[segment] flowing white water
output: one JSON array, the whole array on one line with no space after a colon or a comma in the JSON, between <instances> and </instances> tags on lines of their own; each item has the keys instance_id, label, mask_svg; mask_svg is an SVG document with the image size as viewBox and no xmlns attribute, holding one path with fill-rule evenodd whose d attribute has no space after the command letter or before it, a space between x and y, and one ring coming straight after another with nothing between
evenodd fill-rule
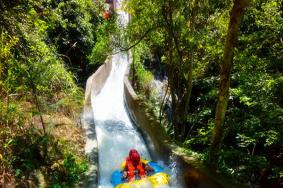
<instances>
[{"instance_id":1,"label":"flowing white water","mask_svg":"<svg viewBox=\"0 0 283 188\"><path fill-rule=\"evenodd\" d=\"M150 159L149 153L143 140L140 135L133 126L126 111L123 98L123 78L128 65L128 59L126 54L120 53L112 57L113 68L102 90L97 96L93 97L92 103L94 114L95 126L98 144L99 166L99 187L113 187L110 182L110 178L113 171L119 169L121 164L127 155L130 149L135 148L139 151L143 158Z\"/></svg>"},{"instance_id":2,"label":"flowing white water","mask_svg":"<svg viewBox=\"0 0 283 188\"><path fill-rule=\"evenodd\" d=\"M112 70L99 94L97 95L92 94L91 101L93 112L96 136L98 146L99 174L98 187L103 188L112 188L113 186L110 181L111 175L114 170L120 169L121 164L125 159L130 149L134 148L138 150L142 158L150 160L151 158L146 145L143 139L132 123L128 115L124 102L124 90L123 79L129 63L128 55L125 53L120 53L112 56ZM86 145L86 153L90 153L96 143L95 139L88 139ZM128 16L125 12L118 11L121 25L127 24L128 20ZM176 168L171 165L171 169L167 171L174 176L171 172ZM120 8L119 1L116 6ZM151 187L150 185L142 187Z\"/></svg>"}]
</instances>

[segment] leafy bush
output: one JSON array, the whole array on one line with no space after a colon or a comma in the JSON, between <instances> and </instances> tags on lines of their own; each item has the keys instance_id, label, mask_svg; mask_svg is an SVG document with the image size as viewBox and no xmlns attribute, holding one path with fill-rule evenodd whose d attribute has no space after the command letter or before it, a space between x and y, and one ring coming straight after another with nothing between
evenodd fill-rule
<instances>
[{"instance_id":1,"label":"leafy bush","mask_svg":"<svg viewBox=\"0 0 283 188\"><path fill-rule=\"evenodd\" d=\"M77 151L72 151L72 147L68 141L60 140L51 135L41 135L35 130L30 129L23 132L19 132L11 137L7 129L2 130L0 135L1 141L4 147L0 150L1 157L0 161L4 168L14 174L17 182L20 183L26 180L32 180L37 183L36 174L39 170L43 172L45 181L52 187L73 187L78 181L81 175L87 170L88 166L87 160L81 156L77 154Z\"/></svg>"},{"instance_id":2,"label":"leafy bush","mask_svg":"<svg viewBox=\"0 0 283 188\"><path fill-rule=\"evenodd\" d=\"M262 186L268 187L268 183L274 180L278 186L282 179L283 162L282 158L283 134L282 129L283 121L282 58L282 14L282 3L271 0L264 1L256 0L251 2L243 18L239 34L239 39L234 54L233 69L231 73L230 95L223 128L221 157L217 164L220 171L244 183L249 182L252 187ZM162 63L166 68L168 78L173 75L179 75L172 81L169 90L173 90L183 85L178 81L183 75L187 76L188 72L185 68L185 64L181 64L181 58L176 58L177 51L186 57L193 67L193 74L192 91L189 103L189 109L186 113L186 121L176 125L180 127L184 126L184 142L178 144L200 154L200 160L209 160L207 154L210 144L218 94L220 68L223 61L223 49L229 21L229 13L231 9L232 1L220 2L213 1L207 2L198 2L194 4L179 5L177 1L169 1L176 6L166 9L166 2L150 1L132 1L126 4L127 9L132 15L132 22L128 29L129 40L134 43L142 38L141 42L135 49L134 56L137 75L141 76L132 77L137 91L144 95L144 87L138 87L140 82L147 83L147 73L142 69L146 63L145 59L150 61L150 56L159 56ZM155 98L154 93L150 93L151 96L143 97L152 104L147 106L151 109L160 108L160 101L156 103L150 98ZM172 33L167 36L162 24L168 25L172 22ZM171 127L167 128L168 134L173 135L175 130ZM173 101L168 100L168 108L172 108ZM162 122L171 122L165 115ZM175 110L181 114L186 107L182 106L180 111ZM176 100L182 100L183 91ZM171 63L173 62L177 65L175 70ZM166 14L171 11L166 21ZM140 35L149 31L145 36ZM171 41L175 34L175 41ZM174 47L174 43L181 43ZM171 62L168 53L172 56ZM174 93L170 98L175 98ZM183 24L184 20L188 21ZM158 24L159 28L155 28Z\"/></svg>"},{"instance_id":3,"label":"leafy bush","mask_svg":"<svg viewBox=\"0 0 283 188\"><path fill-rule=\"evenodd\" d=\"M135 83L134 87L136 88L138 92L140 92L148 97L150 96L150 91L152 90L151 85L150 85L153 79L153 75L148 69L147 71L145 67L142 62L149 58L148 54L149 50L143 43L141 43L136 47L134 48L133 53L132 73L132 78L130 78L136 82L133 83Z\"/></svg>"},{"instance_id":4,"label":"leafy bush","mask_svg":"<svg viewBox=\"0 0 283 188\"><path fill-rule=\"evenodd\" d=\"M95 26L94 20L98 14L93 10L94 4L90 1L84 2L72 0L63 2L55 1L33 1L25 0L12 2L8 1L1 1L0 6L1 27L0 40L0 99L0 146L0 171L0 182L12 186L27 186L38 183L37 172L42 172L47 185L58 185L68 187L73 187L87 168L87 160L71 146L71 141L64 141L50 134L52 127L45 120L53 114L70 117L77 120L81 111L83 100L83 90L77 86L74 75L64 63L66 56L61 54L60 50L67 47L71 39L78 40L78 45L84 56L91 51L94 44ZM67 35L50 38L57 28L63 26L60 31ZM62 161L62 165L57 168L56 164ZM57 41L63 39L67 43L61 43ZM76 12L72 11L73 5ZM74 129L71 125L68 129ZM74 32L78 29L79 34ZM72 17L74 13L77 17ZM73 27L77 25L82 27Z\"/></svg>"},{"instance_id":5,"label":"leafy bush","mask_svg":"<svg viewBox=\"0 0 283 188\"><path fill-rule=\"evenodd\" d=\"M117 17L115 13L112 13L110 19L105 22L104 22L97 27L96 35L96 39L97 41L88 57L88 60L93 64L97 64L99 65L104 62L108 55L112 53L116 46L115 45L115 40L117 40L117 34L116 34L119 30L116 23L117 21Z\"/></svg>"}]
</instances>

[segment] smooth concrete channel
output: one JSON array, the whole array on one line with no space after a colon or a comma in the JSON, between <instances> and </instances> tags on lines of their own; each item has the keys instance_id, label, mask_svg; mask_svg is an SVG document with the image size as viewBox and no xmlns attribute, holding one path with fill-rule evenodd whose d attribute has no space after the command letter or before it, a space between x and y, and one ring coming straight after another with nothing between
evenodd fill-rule
<instances>
[{"instance_id":1,"label":"smooth concrete channel","mask_svg":"<svg viewBox=\"0 0 283 188\"><path fill-rule=\"evenodd\" d=\"M83 116L83 126L86 132L86 138L87 142L85 147L85 151L88 156L90 160L91 165L89 170L86 175L87 176L86 181L80 184L79 183L79 187L90 187L95 188L97 187L98 177L98 148L97 139L94 122L93 111L91 103L91 96L96 95L98 94L103 87L111 71L112 67L112 60L110 56L105 62L104 64L100 66L96 72L88 78L86 86L85 95L84 109Z\"/></svg>"}]
</instances>

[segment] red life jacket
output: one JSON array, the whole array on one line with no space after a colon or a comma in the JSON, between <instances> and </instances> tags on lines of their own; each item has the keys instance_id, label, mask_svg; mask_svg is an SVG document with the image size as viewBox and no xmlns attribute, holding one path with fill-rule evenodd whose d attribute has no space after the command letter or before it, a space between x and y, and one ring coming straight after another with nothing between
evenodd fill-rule
<instances>
[{"instance_id":1,"label":"red life jacket","mask_svg":"<svg viewBox=\"0 0 283 188\"><path fill-rule=\"evenodd\" d=\"M135 170L138 170L140 178L141 177L147 175L145 174L145 170L141 161L139 163L136 167L134 166L132 161L128 158L126 160L126 166L128 170L128 178L129 180L133 178L135 178Z\"/></svg>"}]
</instances>

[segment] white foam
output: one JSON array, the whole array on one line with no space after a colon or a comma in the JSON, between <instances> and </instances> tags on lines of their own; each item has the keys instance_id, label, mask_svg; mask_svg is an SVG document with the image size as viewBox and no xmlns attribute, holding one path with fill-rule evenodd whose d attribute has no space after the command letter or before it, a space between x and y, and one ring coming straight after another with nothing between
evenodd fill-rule
<instances>
[{"instance_id":1,"label":"white foam","mask_svg":"<svg viewBox=\"0 0 283 188\"><path fill-rule=\"evenodd\" d=\"M111 175L114 170L120 169L120 165L125 159L130 149L134 148L138 150L142 158L150 160L151 158L145 143L141 136L137 131L131 121L127 113L124 103L124 84L123 86L124 75L128 66L128 55L125 53L120 53L112 56L112 70L103 87L99 94L95 96L92 92L91 102L93 110L94 120L98 147L99 175L98 188L114 188L110 181ZM86 145L86 152L91 152L96 142L95 140L88 139ZM123 24L128 23L128 16L126 13L119 11L120 19ZM153 186L148 182L141 187L145 188L149 188ZM163 185L158 188L167 188L167 185ZM120 0L117 4L121 4ZM159 162L163 166L163 162Z\"/></svg>"}]
</instances>

